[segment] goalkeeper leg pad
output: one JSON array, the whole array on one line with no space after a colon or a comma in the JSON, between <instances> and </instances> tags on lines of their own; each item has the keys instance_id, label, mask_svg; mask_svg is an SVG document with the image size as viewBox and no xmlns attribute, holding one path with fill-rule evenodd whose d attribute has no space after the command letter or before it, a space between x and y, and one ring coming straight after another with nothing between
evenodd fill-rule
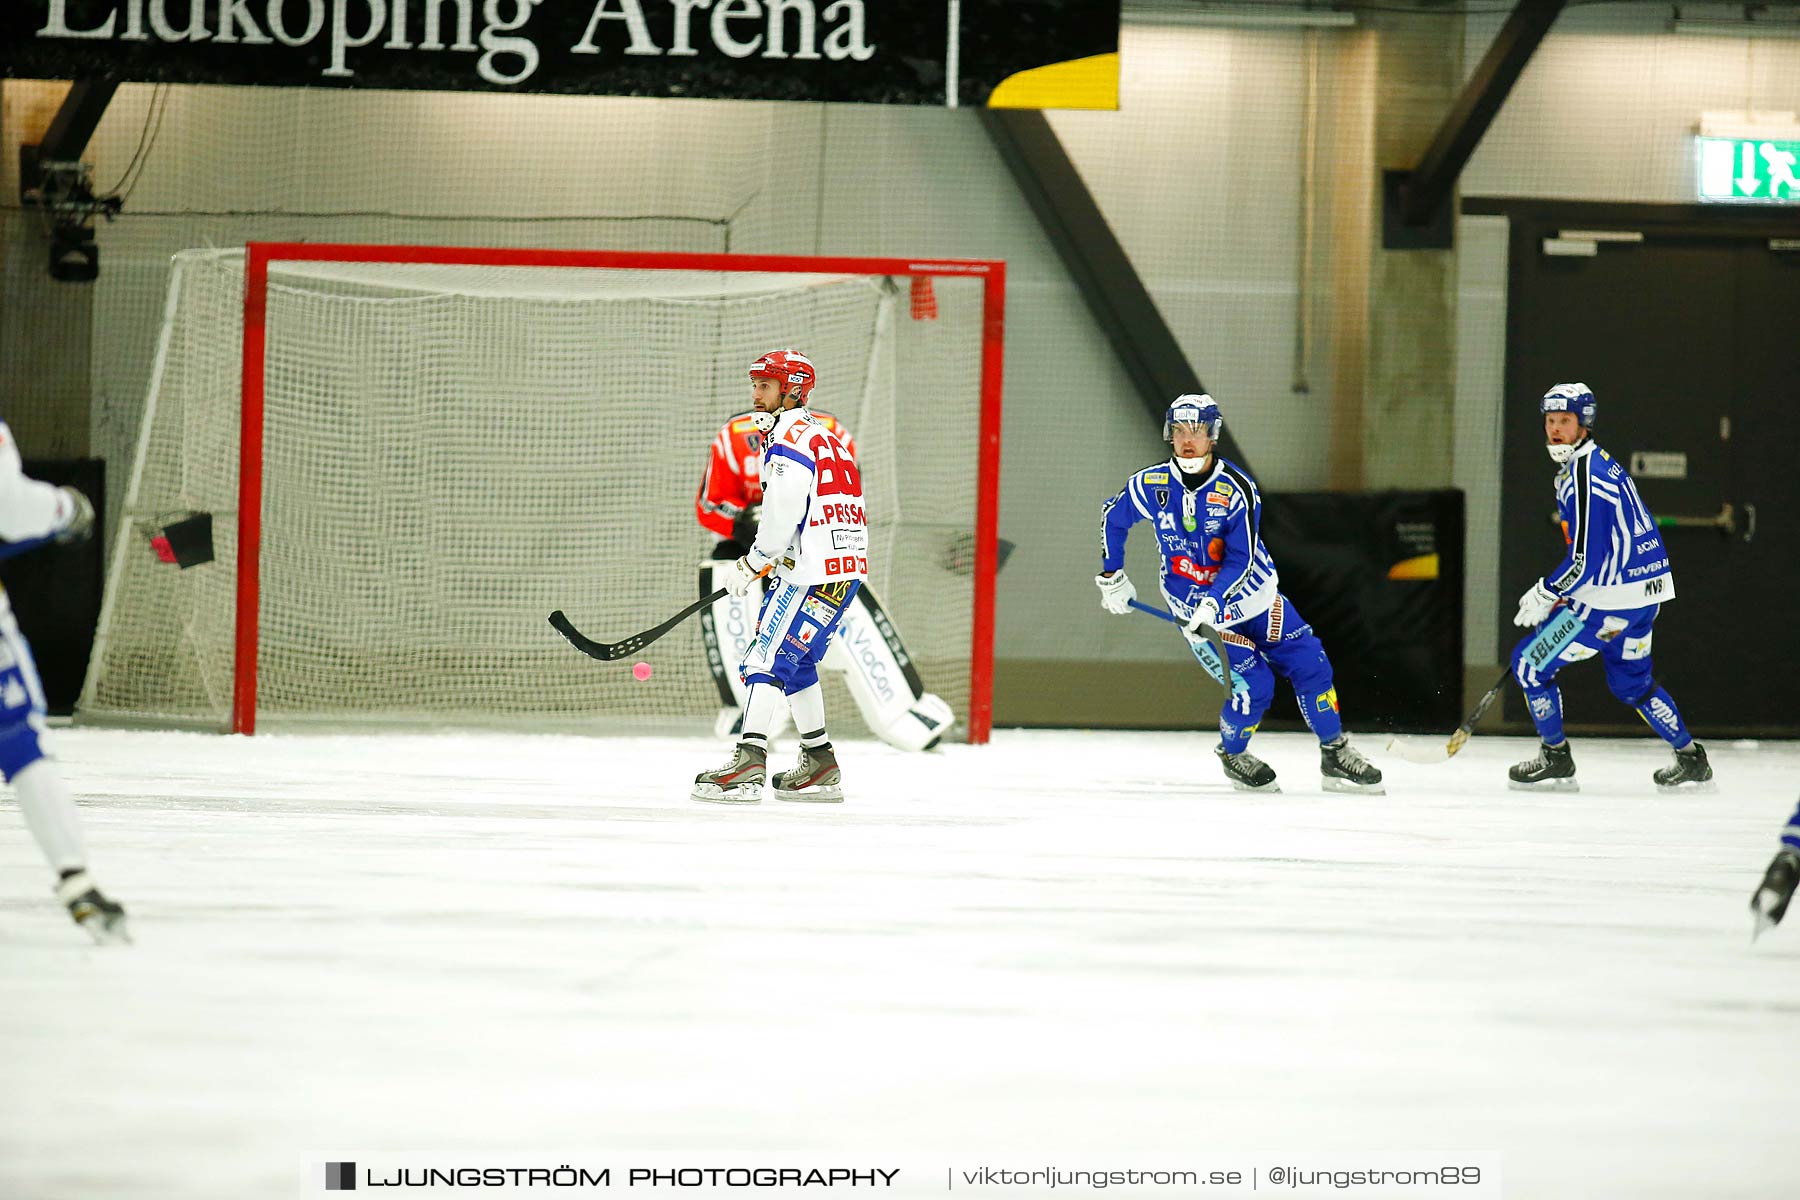
<instances>
[{"instance_id":1,"label":"goalkeeper leg pad","mask_svg":"<svg viewBox=\"0 0 1800 1200\"><path fill-rule=\"evenodd\" d=\"M877 737L901 750L919 751L932 749L955 724L955 713L943 699L924 690L922 681L894 626L867 586L860 588L843 615L823 666L840 671L865 723Z\"/></svg>"}]
</instances>

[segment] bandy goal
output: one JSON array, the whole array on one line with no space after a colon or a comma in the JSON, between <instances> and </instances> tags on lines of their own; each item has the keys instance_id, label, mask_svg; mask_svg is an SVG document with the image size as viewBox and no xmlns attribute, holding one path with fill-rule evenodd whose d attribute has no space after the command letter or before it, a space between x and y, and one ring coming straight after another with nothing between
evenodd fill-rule
<instances>
[{"instance_id":1,"label":"bandy goal","mask_svg":"<svg viewBox=\"0 0 1800 1200\"><path fill-rule=\"evenodd\" d=\"M188 251L176 257L138 444L113 545L100 627L77 714L83 719L148 721L254 732L259 721L421 720L451 725L660 726L715 714L719 702L696 627L678 629L656 645L652 682L575 653L545 621L559 607L597 635L621 638L688 604L712 540L696 521L693 502L711 440L728 418L748 410L748 365L770 348L800 348L820 370L810 405L840 418L854 435L870 521L870 578L928 687L953 705L967 741L986 741L990 725L1004 283L1000 262L253 243L241 251ZM214 561L182 568L157 552L163 530L202 513L212 518ZM855 707L838 698L831 711L854 734Z\"/></svg>"}]
</instances>

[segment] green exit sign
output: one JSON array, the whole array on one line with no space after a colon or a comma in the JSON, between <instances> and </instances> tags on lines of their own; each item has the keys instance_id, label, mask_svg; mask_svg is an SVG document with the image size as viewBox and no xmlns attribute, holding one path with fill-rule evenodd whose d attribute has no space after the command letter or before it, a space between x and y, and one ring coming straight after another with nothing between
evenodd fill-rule
<instances>
[{"instance_id":1,"label":"green exit sign","mask_svg":"<svg viewBox=\"0 0 1800 1200\"><path fill-rule=\"evenodd\" d=\"M1800 140L1766 140L1701 137L1698 141L1699 198L1704 201L1726 201L1800 204Z\"/></svg>"}]
</instances>

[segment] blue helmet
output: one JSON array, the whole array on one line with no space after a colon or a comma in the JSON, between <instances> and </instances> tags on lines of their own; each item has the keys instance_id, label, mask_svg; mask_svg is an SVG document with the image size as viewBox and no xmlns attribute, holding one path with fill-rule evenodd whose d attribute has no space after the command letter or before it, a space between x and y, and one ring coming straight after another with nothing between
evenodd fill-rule
<instances>
[{"instance_id":1,"label":"blue helmet","mask_svg":"<svg viewBox=\"0 0 1800 1200\"><path fill-rule=\"evenodd\" d=\"M1597 403L1591 390L1583 382L1557 384L1546 393L1540 402L1540 413L1563 412L1574 412L1582 429L1592 429L1597 413Z\"/></svg>"},{"instance_id":2,"label":"blue helmet","mask_svg":"<svg viewBox=\"0 0 1800 1200\"><path fill-rule=\"evenodd\" d=\"M1189 394L1178 396L1166 410L1163 431L1163 440L1172 441L1174 427L1178 424L1194 424L1203 426L1209 438L1216 441L1222 429L1222 415L1218 406L1209 394Z\"/></svg>"}]
</instances>

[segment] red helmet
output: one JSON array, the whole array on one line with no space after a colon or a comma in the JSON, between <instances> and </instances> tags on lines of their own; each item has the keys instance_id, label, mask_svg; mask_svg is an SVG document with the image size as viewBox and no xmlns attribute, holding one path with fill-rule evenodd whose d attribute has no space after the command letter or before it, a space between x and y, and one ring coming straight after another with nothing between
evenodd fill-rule
<instances>
[{"instance_id":1,"label":"red helmet","mask_svg":"<svg viewBox=\"0 0 1800 1200\"><path fill-rule=\"evenodd\" d=\"M748 373L751 379L768 378L776 380L783 395L797 392L801 403L805 403L816 381L816 370L810 360L796 350L777 350L765 354L752 364Z\"/></svg>"}]
</instances>

